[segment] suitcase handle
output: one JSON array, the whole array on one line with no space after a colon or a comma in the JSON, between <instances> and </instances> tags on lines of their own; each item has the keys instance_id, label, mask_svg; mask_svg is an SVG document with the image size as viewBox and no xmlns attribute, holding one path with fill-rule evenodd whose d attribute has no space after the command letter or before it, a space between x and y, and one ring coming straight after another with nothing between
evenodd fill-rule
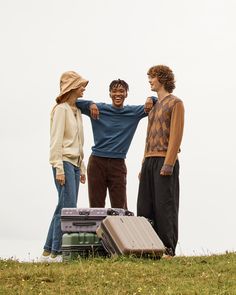
<instances>
[{"instance_id":1,"label":"suitcase handle","mask_svg":"<svg viewBox=\"0 0 236 295\"><path fill-rule=\"evenodd\" d=\"M96 222L91 221L87 221L83 222L84 221L80 221L78 222L73 222L72 225L75 226L91 226L96 225Z\"/></svg>"},{"instance_id":2,"label":"suitcase handle","mask_svg":"<svg viewBox=\"0 0 236 295\"><path fill-rule=\"evenodd\" d=\"M120 215L120 212L118 210L111 208L110 207L107 211L107 215ZM134 213L128 210L124 210L124 215L127 216L134 216Z\"/></svg>"},{"instance_id":3,"label":"suitcase handle","mask_svg":"<svg viewBox=\"0 0 236 295\"><path fill-rule=\"evenodd\" d=\"M80 210L79 215L88 216L90 214L89 211L81 211Z\"/></svg>"},{"instance_id":4,"label":"suitcase handle","mask_svg":"<svg viewBox=\"0 0 236 295\"><path fill-rule=\"evenodd\" d=\"M128 210L125 211L125 216L134 216L134 213Z\"/></svg>"},{"instance_id":5,"label":"suitcase handle","mask_svg":"<svg viewBox=\"0 0 236 295\"><path fill-rule=\"evenodd\" d=\"M119 215L119 212L118 211L111 208L108 208L107 211L107 215Z\"/></svg>"}]
</instances>

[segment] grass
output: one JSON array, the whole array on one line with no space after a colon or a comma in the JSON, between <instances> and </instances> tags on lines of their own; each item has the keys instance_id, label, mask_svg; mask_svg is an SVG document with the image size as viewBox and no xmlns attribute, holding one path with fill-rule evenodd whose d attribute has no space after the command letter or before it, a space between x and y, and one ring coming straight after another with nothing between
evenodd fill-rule
<instances>
[{"instance_id":1,"label":"grass","mask_svg":"<svg viewBox=\"0 0 236 295\"><path fill-rule=\"evenodd\" d=\"M195 294L207 294L211 295L218 294L226 295L236 294L236 253L227 253L223 255L216 255L197 257L176 257L170 260L165 259L157 260L119 257L111 259L107 258L83 259L69 263L51 264L29 263L23 263L11 260L0 260L0 294L25 294L29 295L34 294L40 295L49 294L64 294L68 295L79 294L120 295L124 294L129 295L148 294L146 295L159 294L177 295L184 294L188 295Z\"/></svg>"}]
</instances>

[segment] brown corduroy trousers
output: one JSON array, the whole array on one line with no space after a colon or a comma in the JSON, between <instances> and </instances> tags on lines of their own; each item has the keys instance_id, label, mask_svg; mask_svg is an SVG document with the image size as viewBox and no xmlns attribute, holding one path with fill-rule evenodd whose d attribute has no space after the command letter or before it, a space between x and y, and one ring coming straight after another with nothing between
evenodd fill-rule
<instances>
[{"instance_id":1,"label":"brown corduroy trousers","mask_svg":"<svg viewBox=\"0 0 236 295\"><path fill-rule=\"evenodd\" d=\"M122 208L127 209L126 184L126 180L127 170L126 165L124 159L108 158L91 155L89 159L87 170L88 180L88 187L90 207L105 207L105 205L107 190L108 189L110 199L111 207L114 208Z\"/></svg>"}]
</instances>

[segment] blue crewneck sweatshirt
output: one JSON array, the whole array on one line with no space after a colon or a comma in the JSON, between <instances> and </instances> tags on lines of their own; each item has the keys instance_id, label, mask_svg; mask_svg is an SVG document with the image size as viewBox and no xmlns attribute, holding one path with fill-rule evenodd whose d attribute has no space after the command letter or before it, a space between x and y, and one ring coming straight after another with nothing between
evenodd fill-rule
<instances>
[{"instance_id":1,"label":"blue crewneck sweatshirt","mask_svg":"<svg viewBox=\"0 0 236 295\"><path fill-rule=\"evenodd\" d=\"M116 108L110 104L102 103L96 103L100 113L99 115L99 119L95 120L91 118L89 108L93 101L85 100L77 100L76 105L81 111L83 115L84 114L90 117L92 126L94 141L94 145L92 148L92 155L101 157L114 158L118 158L125 159L133 137L136 130L138 124L141 119L148 115L144 112L144 105L127 105L122 108Z\"/></svg>"}]
</instances>

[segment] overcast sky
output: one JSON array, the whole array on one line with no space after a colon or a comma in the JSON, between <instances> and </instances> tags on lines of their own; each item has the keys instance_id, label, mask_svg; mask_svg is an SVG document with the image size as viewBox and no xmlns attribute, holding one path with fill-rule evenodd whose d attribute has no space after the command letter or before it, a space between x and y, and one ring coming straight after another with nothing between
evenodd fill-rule
<instances>
[{"instance_id":1,"label":"overcast sky","mask_svg":"<svg viewBox=\"0 0 236 295\"><path fill-rule=\"evenodd\" d=\"M90 81L83 98L110 103L108 85L114 79L120 78L126 80L131 87L126 104L143 104L147 96L154 95L149 86L146 73L149 67L159 64L166 64L172 68L176 77L176 88L174 94L183 100L185 107L185 128L180 157L180 182L181 186L178 255L194 255L218 253L236 250L235 220L236 194L235 152L236 148L235 130L236 104L234 95L235 81L236 23L235 14L236 4L234 0L180 0L176 1L166 0L86 0L43 0L39 1L29 0L0 0L0 69L1 91L0 126L1 143L0 228L0 257L14 257L26 260L38 257L44 244L48 228L57 200L57 196L48 159L49 153L49 115L59 91L59 80L62 73L68 70L75 70ZM138 127L127 156L128 179L127 188L129 210L136 212L138 181L137 176L141 166L146 132L147 119L143 119ZM83 117L85 137L84 151L86 164L91 151L93 141L90 122L87 117ZM80 186L78 207L88 207L87 184Z\"/></svg>"}]
</instances>

